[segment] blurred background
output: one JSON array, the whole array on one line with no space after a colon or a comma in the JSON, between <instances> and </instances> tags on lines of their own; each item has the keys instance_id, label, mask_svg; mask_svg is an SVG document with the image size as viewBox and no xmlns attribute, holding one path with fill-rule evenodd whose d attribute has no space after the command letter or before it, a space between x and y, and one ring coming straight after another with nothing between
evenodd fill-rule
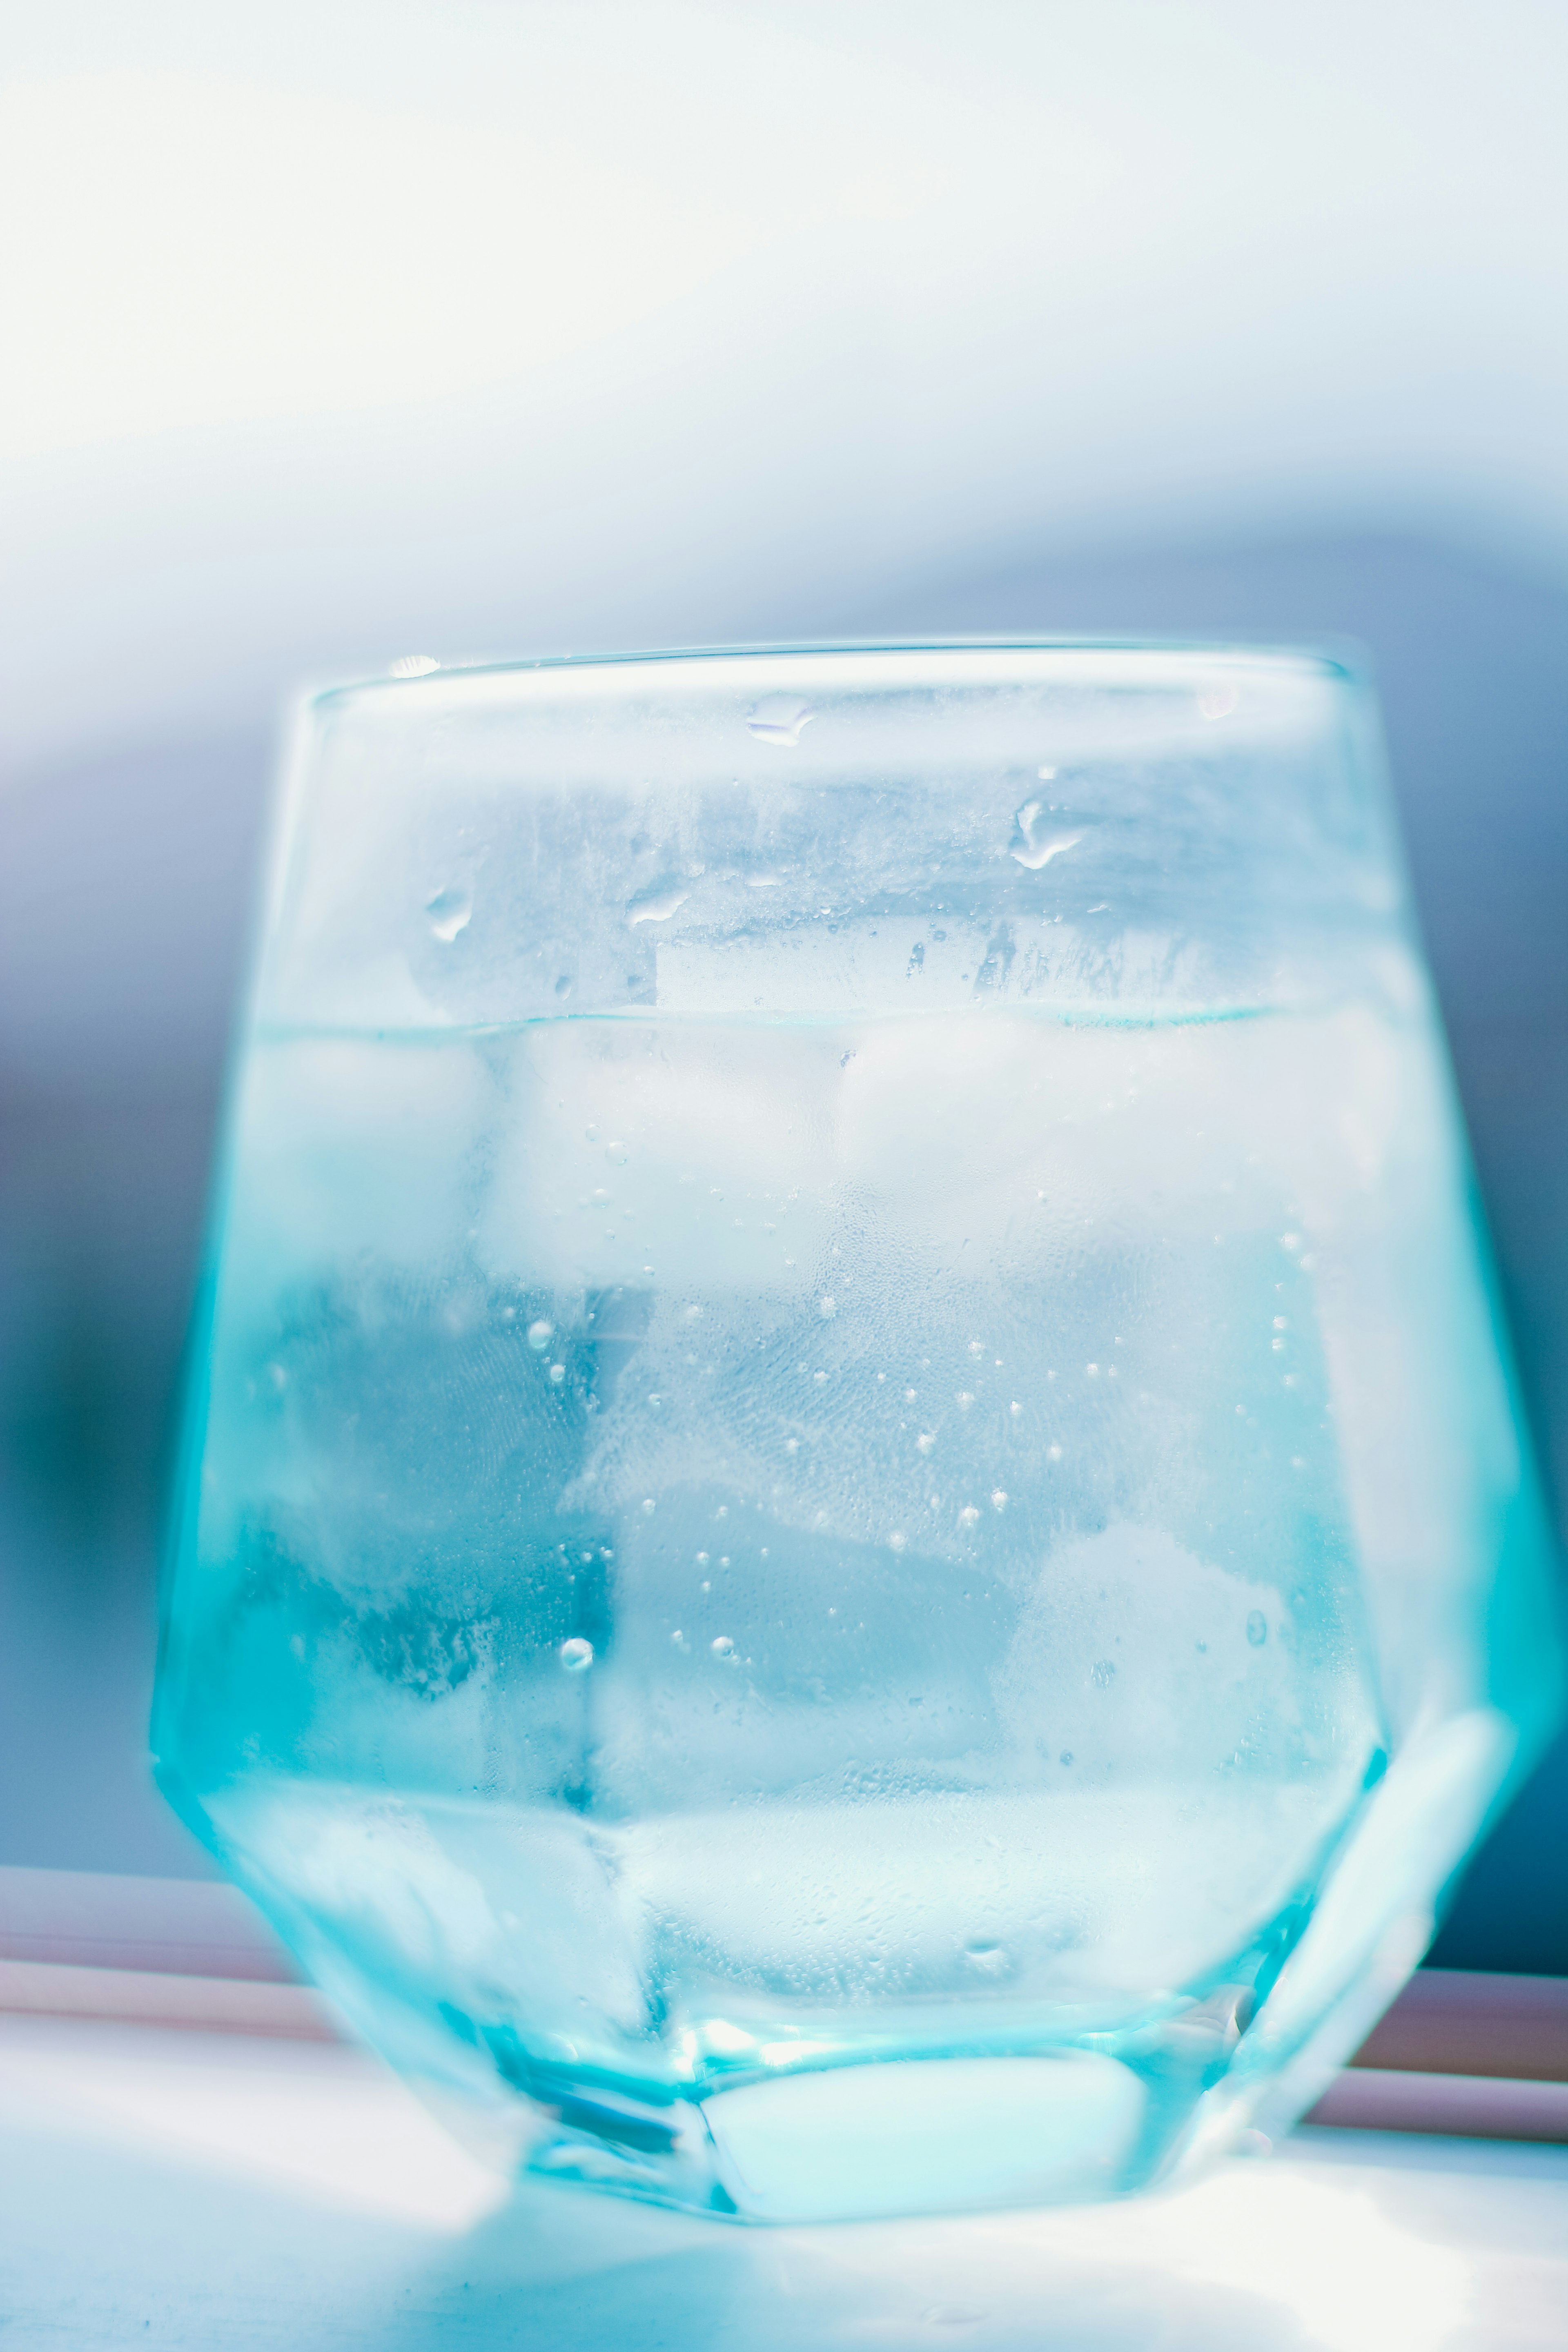
<instances>
[{"instance_id":1,"label":"blurred background","mask_svg":"<svg viewBox=\"0 0 1568 2352\"><path fill-rule=\"evenodd\" d=\"M1243 0L272 0L266 11L56 4L10 19L0 131L0 1863L202 1876L212 1867L153 1794L145 1765L158 1529L175 1381L279 713L296 685L393 660L792 637L997 630L1360 639L1374 661L1419 902L1500 1257L1530 1410L1560 1517L1568 1490L1568 14L1543 0L1321 0L1310 16ZM1559 1744L1474 1864L1433 1957L1452 1967L1568 1972L1568 1745Z\"/></svg>"}]
</instances>

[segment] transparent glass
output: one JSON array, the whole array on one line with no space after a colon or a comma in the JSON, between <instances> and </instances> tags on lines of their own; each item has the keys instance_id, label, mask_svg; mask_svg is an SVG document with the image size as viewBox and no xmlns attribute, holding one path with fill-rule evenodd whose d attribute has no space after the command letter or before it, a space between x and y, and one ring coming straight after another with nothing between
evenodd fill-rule
<instances>
[{"instance_id":1,"label":"transparent glass","mask_svg":"<svg viewBox=\"0 0 1568 2352\"><path fill-rule=\"evenodd\" d=\"M1510 1391L1465 1150L1384 793L1369 692L1333 659L1229 650L1025 645L761 652L439 673L326 693L302 718L228 1128L168 1578L155 1739L163 1787L366 2035L415 2076L506 2108L536 2169L749 2219L828 2217L1107 2195L1300 2111L1420 1955L1444 1886L1557 1706L1546 1527Z\"/></svg>"}]
</instances>

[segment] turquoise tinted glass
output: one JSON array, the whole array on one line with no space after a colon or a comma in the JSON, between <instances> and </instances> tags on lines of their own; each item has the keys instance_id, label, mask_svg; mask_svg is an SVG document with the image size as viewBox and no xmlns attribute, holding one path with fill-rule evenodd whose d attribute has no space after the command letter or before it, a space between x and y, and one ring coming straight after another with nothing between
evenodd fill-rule
<instances>
[{"instance_id":1,"label":"turquoise tinted glass","mask_svg":"<svg viewBox=\"0 0 1568 2352\"><path fill-rule=\"evenodd\" d=\"M1331 660L1215 650L996 646L743 654L446 673L327 694L306 713L283 804L251 1011L238 1051L169 1580L155 1737L163 1787L363 2032L404 2067L500 2109L525 2164L584 2181L748 2218L823 2217L1108 2194L1301 2109L1422 1952L1444 1886L1556 1705L1544 1521L1510 1391L1465 1151L1382 788L1369 697Z\"/></svg>"}]
</instances>

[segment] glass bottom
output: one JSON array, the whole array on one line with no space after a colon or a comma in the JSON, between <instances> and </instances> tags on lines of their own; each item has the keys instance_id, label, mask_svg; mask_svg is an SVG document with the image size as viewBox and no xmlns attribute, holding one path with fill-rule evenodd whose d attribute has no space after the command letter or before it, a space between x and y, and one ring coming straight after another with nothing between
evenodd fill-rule
<instances>
[{"instance_id":1,"label":"glass bottom","mask_svg":"<svg viewBox=\"0 0 1568 2352\"><path fill-rule=\"evenodd\" d=\"M597 2102L563 2100L558 2126L535 2143L529 2171L752 2222L810 2222L1102 2199L1143 2185L1185 2116L1158 2112L1145 2082L1118 2059L1087 2051L1034 2056L893 2060L743 2084L695 2102L679 2101L656 2120L616 2116Z\"/></svg>"}]
</instances>

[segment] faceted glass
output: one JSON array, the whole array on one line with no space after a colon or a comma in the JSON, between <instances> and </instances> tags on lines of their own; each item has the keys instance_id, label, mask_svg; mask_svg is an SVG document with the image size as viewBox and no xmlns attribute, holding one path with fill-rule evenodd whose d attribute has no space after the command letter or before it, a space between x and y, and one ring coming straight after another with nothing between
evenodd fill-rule
<instances>
[{"instance_id":1,"label":"faceted glass","mask_svg":"<svg viewBox=\"0 0 1568 2352\"><path fill-rule=\"evenodd\" d=\"M1444 1886L1556 1707L1547 1529L1516 1412L1442 1044L1409 916L1367 690L1331 658L1225 650L1026 645L777 651L440 672L323 694L301 720L233 1097L189 1399L154 1730L163 1787L364 2033L413 2075L505 2109L534 2168L729 2215L805 2219L1110 2194L1300 2111L1420 1955Z\"/></svg>"}]
</instances>

